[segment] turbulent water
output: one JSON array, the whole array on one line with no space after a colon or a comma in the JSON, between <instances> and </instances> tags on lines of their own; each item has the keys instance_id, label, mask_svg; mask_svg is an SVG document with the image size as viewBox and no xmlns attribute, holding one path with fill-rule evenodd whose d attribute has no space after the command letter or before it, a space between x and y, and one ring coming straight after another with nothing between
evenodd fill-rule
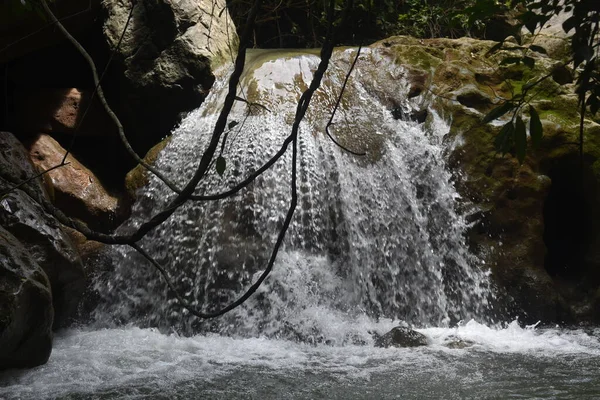
<instances>
[{"instance_id":1,"label":"turbulent water","mask_svg":"<svg viewBox=\"0 0 600 400\"><path fill-rule=\"evenodd\" d=\"M429 337L430 345L414 349L383 349L370 346L326 346L263 338L236 339L215 334L191 337L161 334L155 330L134 328L99 330L73 330L56 338L54 351L48 364L25 372L12 371L0 374L0 398L14 399L319 399L597 399L600 394L600 379L597 373L600 363L600 331L563 331L520 328L515 322L503 329L492 329L473 321L455 328L431 328L418 330ZM465 349L451 349L446 346L457 339L474 343Z\"/></svg>"},{"instance_id":2,"label":"turbulent water","mask_svg":"<svg viewBox=\"0 0 600 400\"><path fill-rule=\"evenodd\" d=\"M346 91L332 131L345 146L368 154L359 157L344 151L326 137L324 128L333 108L354 50L338 53L300 129L298 169L299 207L271 275L256 295L240 309L216 321L204 322L188 315L178 306L161 278L132 251L122 250L117 271L99 282L99 292L105 295L104 304L96 311L100 325L123 321L187 334L206 331L243 336L256 336L342 343L366 341L370 334L353 328L355 320L387 318L406 321L417 326L446 326L455 321L484 317L489 296L485 267L467 253L464 241L465 221L456 211L457 195L445 166L442 141L449 128L432 112L426 125L393 117L420 108L419 99L408 101L404 69L366 50ZM221 201L188 203L141 243L169 270L180 290L190 302L207 311L218 309L240 296L264 268L290 203L291 150L271 169L240 194ZM239 101L229 119L235 122L222 148L227 164L223 177L213 167L196 192L203 194L218 193L242 180L276 153L290 132L297 101L303 89L308 87L320 58L306 55L276 59L267 54L256 55L238 93L262 105L251 107ZM185 119L155 165L182 186L192 174L213 129L216 106L222 101L227 87L221 81L203 106ZM145 219L174 196L156 178L142 191L134 213L139 222ZM393 83L392 98L380 98Z\"/></svg>"},{"instance_id":3,"label":"turbulent water","mask_svg":"<svg viewBox=\"0 0 600 400\"><path fill-rule=\"evenodd\" d=\"M10 371L0 375L0 398L42 399L179 398L318 398L322 399L413 398L597 398L600 394L600 379L593 373L600 365L600 331L544 329L492 322L489 317L494 297L489 288L488 271L481 261L469 254L465 241L467 225L458 207L460 200L445 164L447 124L431 109L425 123L410 121L411 112L426 107L423 97L407 100L406 70L372 50L365 50L358 63L334 121L332 132L343 145L367 156L355 156L339 148L326 137L324 129L355 50L338 51L300 129L298 171L299 205L271 275L249 301L224 317L209 321L196 320L180 307L156 271L134 252L124 247L114 254L115 269L100 276L96 284L100 297L92 325L59 333L49 364L24 372ZM190 202L140 243L166 268L183 296L203 311L217 310L241 295L264 269L290 202L291 153L286 155L258 180L234 197L216 202ZM197 194L219 193L243 179L276 153L290 132L297 99L308 86L319 60L316 56L292 54L279 58L268 52L253 55L238 94L261 106L238 102L230 116L231 128L222 147L227 168L221 177L214 166L198 188ZM219 79L204 105L186 117L155 164L180 186L191 176L208 141L227 83ZM375 349L371 332L384 333L400 323L408 323L427 336L430 345L416 349ZM140 192L133 219L122 231L132 230L174 197L157 178Z\"/></svg>"}]
</instances>

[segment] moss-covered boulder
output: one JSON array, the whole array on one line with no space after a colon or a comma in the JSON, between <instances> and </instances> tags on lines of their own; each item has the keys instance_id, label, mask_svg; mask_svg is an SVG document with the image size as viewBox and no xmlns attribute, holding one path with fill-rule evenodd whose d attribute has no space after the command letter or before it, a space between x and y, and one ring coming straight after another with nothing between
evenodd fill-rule
<instances>
[{"instance_id":1,"label":"moss-covered boulder","mask_svg":"<svg viewBox=\"0 0 600 400\"><path fill-rule=\"evenodd\" d=\"M519 316L527 321L573 322L599 319L597 289L600 283L600 223L597 206L600 202L600 127L593 118L585 120L583 158L579 157L579 115L571 71L563 65L561 58L565 55L564 38L544 37L540 45L547 45L549 55L531 52L535 66L499 64L503 58L516 55L515 50L489 53L495 42L462 38L458 40L440 39L416 41L410 38L388 38L374 45L408 68L426 68L429 78L424 94L430 103L450 124L450 132L447 136L449 164L454 173L456 186L463 198L473 224L469 237L471 247L492 269L494 280L499 289L499 305L503 304L502 315ZM530 149L522 165L510 154L498 154L493 144L503 122L482 125L482 117L494 107L524 90L524 85L543 76L548 76L536 88L536 94L531 103L539 112L544 128L544 137L538 149Z\"/></svg>"}]
</instances>

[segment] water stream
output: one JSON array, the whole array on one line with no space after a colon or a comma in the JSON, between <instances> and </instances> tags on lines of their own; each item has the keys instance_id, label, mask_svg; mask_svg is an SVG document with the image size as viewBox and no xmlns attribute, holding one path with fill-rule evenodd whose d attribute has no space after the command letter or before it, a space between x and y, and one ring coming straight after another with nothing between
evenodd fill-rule
<instances>
[{"instance_id":1,"label":"water stream","mask_svg":"<svg viewBox=\"0 0 600 400\"><path fill-rule=\"evenodd\" d=\"M466 249L465 234L468 226L457 205L460 200L445 164L447 124L431 109L425 124L409 120L411 112L427 106L421 97L408 100L407 70L372 50L364 51L334 121L333 133L344 146L368 153L362 157L346 153L325 137L324 128L355 50L339 51L301 126L299 146L299 206L270 278L246 304L218 320L200 321L181 308L155 270L126 247L114 252L115 270L100 276L96 283L101 298L90 325L58 334L50 363L26 372L12 371L0 375L0 398L40 399L179 398L324 398L597 398L600 394L600 379L594 373L600 364L600 330L545 329L492 320L494 299L486 266ZM223 201L189 203L141 242L166 267L180 291L189 301L206 311L216 310L239 296L262 272L284 218L290 198L291 153L286 155L247 189ZM253 54L238 94L262 106L237 103L230 117L231 129L224 144L225 172L221 177L213 166L196 193L217 193L236 184L275 154L289 134L297 99L310 82L319 60L317 56L289 54L281 58L268 51ZM208 141L218 107L226 92L226 79L220 79L203 106L186 117L155 164L182 187L193 172ZM427 336L430 345L416 349L374 348L372 332L384 333L398 324L408 324ZM140 193L132 221L121 230L133 229L174 196L154 178Z\"/></svg>"}]
</instances>

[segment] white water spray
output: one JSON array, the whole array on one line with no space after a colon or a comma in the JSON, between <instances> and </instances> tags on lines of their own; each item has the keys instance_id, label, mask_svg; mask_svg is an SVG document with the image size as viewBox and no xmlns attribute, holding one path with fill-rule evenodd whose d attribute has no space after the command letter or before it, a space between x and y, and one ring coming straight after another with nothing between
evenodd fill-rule
<instances>
[{"instance_id":1,"label":"white water spray","mask_svg":"<svg viewBox=\"0 0 600 400\"><path fill-rule=\"evenodd\" d=\"M407 112L420 106L421 99L407 100L406 70L368 50L361 56L334 121L333 133L347 147L368 153L364 157L351 155L334 145L325 135L324 129L355 50L337 53L301 127L299 142L299 206L272 274L257 294L241 308L213 322L198 321L179 306L160 277L133 252L123 249L116 272L98 284L99 291L106 298L96 313L101 324L108 319L187 333L211 330L231 335L273 337L341 343L365 342L369 334L356 328L356 321L365 318L374 321L381 319L406 321L417 326L444 326L462 319L484 318L489 295L487 276L467 250L464 237L467 226L462 216L455 211L457 195L445 166L442 140L449 128L431 111L426 125L394 119L390 107L394 104ZM221 201L189 203L142 241L142 245L166 267L180 291L191 303L207 311L217 309L239 296L264 268L290 200L291 154L287 154L253 184L233 197ZM270 60L268 55L257 56L243 79L239 95L262 105L252 107L239 101L229 117L233 122L224 147L227 166L223 178L212 169L196 193L219 193L247 176L274 155L289 134L297 100L309 84L319 58L305 55ZM201 108L190 114L176 131L155 165L182 186L193 172L215 123L214 113L227 91L222 79ZM134 221L142 221L165 204L174 195L155 178L141 193L134 211Z\"/></svg>"}]
</instances>

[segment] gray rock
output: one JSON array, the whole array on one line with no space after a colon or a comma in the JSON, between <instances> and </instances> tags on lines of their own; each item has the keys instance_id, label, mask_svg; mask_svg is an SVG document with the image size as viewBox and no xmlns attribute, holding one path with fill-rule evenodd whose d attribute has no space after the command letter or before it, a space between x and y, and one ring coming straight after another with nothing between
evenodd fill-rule
<instances>
[{"instance_id":1,"label":"gray rock","mask_svg":"<svg viewBox=\"0 0 600 400\"><path fill-rule=\"evenodd\" d=\"M17 182L21 182L37 174L37 171L31 162L28 153L19 140L12 134L8 132L0 132L0 176L7 181ZM42 179L35 179L30 181L25 185L40 196L47 196L45 189L42 183ZM0 193L13 186L7 182L4 183L0 182ZM40 200L39 196L36 200Z\"/></svg>"},{"instance_id":2,"label":"gray rock","mask_svg":"<svg viewBox=\"0 0 600 400\"><path fill-rule=\"evenodd\" d=\"M375 347L413 347L424 346L428 344L428 340L426 336L407 327L399 326L394 328L386 334L380 336L375 333Z\"/></svg>"},{"instance_id":3,"label":"gray rock","mask_svg":"<svg viewBox=\"0 0 600 400\"><path fill-rule=\"evenodd\" d=\"M38 202L19 189L14 189L0 200L0 225L18 239L27 249L28 253L44 271L51 284L55 318L54 319L54 329L66 326L74 315L85 287L85 276L79 254L70 239L62 229L60 223L52 216L46 213ZM0 193L15 186L10 181L20 182L36 173L28 158L23 158L23 154L27 154L21 144L10 133L1 133L3 147L0 153ZM38 200L47 195L40 183L40 178L28 182L39 196Z\"/></svg>"},{"instance_id":4,"label":"gray rock","mask_svg":"<svg viewBox=\"0 0 600 400\"><path fill-rule=\"evenodd\" d=\"M50 356L52 344L52 332L53 316L52 299L49 282L47 276L28 251L13 235L0 226L0 349L0 369L33 367L45 363Z\"/></svg>"},{"instance_id":5,"label":"gray rock","mask_svg":"<svg viewBox=\"0 0 600 400\"><path fill-rule=\"evenodd\" d=\"M137 3L133 15L118 51L117 62L123 70L123 77L117 93L113 94L114 103L124 120L126 130L134 135L133 139L143 144L144 152L166 135L177 121L180 113L198 107L214 82L214 77L211 69L226 60L230 60L237 47L237 37L235 28L227 14L224 0L209 1L205 0L152 0ZM104 35L110 48L115 48L126 24L130 9L130 3L116 0L108 0L102 3L108 14L104 24Z\"/></svg>"}]
</instances>

